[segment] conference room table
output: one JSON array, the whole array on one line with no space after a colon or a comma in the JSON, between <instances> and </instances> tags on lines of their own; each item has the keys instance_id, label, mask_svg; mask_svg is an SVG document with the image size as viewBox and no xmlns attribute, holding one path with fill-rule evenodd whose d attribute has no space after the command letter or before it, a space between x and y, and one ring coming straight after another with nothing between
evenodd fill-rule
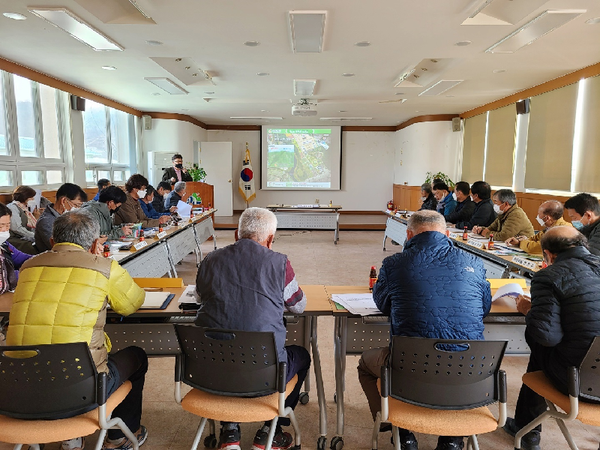
<instances>
[{"instance_id":1,"label":"conference room table","mask_svg":"<svg viewBox=\"0 0 600 450\"><path fill-rule=\"evenodd\" d=\"M463 230L448 228L449 236L458 247L480 258L487 272L487 278L493 279L498 278L523 278L530 280L534 273L541 269L541 255L530 255L526 253L520 253L508 256L495 254L493 250L486 250L488 239L470 232L468 241L463 240ZM389 210L384 211L387 216L386 227L383 240L383 250L386 251L386 243L388 238L401 245L406 241L407 222L412 212L406 211L395 213ZM504 242L497 241L498 245Z\"/></svg>"},{"instance_id":2,"label":"conference room table","mask_svg":"<svg viewBox=\"0 0 600 450\"><path fill-rule=\"evenodd\" d=\"M276 215L278 221L277 226L278 229L309 229L334 230L334 244L337 244L339 240L339 219L340 215L339 211L343 208L339 205L322 205L318 204L310 205L297 205L271 204L266 207Z\"/></svg>"},{"instance_id":3,"label":"conference room table","mask_svg":"<svg viewBox=\"0 0 600 450\"><path fill-rule=\"evenodd\" d=\"M343 449L344 419L345 406L344 401L346 366L346 355L351 354L360 354L369 349L389 346L391 324L388 317L383 315L361 316L354 315L331 299L334 294L366 294L370 293L368 286L324 286L332 305L333 313L335 319L334 330L334 358L335 362L334 371L336 389L335 393L336 409L336 434L331 441L331 450L339 450ZM484 335L486 340L508 340L505 354L520 355L530 354L524 337L525 327L525 317L516 310L516 301L506 298L500 298L492 303L490 313L484 319ZM509 282L518 282L528 295L524 280L492 280L492 295L494 295L498 287Z\"/></svg>"}]
</instances>

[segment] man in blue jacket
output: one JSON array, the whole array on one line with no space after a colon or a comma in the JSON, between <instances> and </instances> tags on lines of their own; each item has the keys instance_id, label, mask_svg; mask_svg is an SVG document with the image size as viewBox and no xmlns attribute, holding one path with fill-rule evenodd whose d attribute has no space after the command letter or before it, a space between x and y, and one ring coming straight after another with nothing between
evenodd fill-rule
<instances>
[{"instance_id":1,"label":"man in blue jacket","mask_svg":"<svg viewBox=\"0 0 600 450\"><path fill-rule=\"evenodd\" d=\"M383 262L378 279L373 289L374 300L381 312L391 317L391 335L415 336L431 338L483 340L483 318L490 312L491 296L490 286L485 277L485 269L480 259L454 246L447 235L445 218L435 211L418 211L408 220L407 241L403 252L387 257ZM359 380L367 398L374 419L380 408L381 401L377 385L377 380L389 355L389 347L370 349L362 354L358 367ZM461 450L464 444L462 437L439 437L436 450ZM400 429L401 446L402 450L416 450L418 446L415 436L408 430Z\"/></svg>"}]
</instances>

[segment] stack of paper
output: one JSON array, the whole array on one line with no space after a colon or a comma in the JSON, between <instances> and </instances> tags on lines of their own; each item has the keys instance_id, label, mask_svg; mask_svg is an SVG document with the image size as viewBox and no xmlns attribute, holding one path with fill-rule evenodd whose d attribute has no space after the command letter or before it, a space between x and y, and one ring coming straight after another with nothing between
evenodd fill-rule
<instances>
[{"instance_id":1,"label":"stack of paper","mask_svg":"<svg viewBox=\"0 0 600 450\"><path fill-rule=\"evenodd\" d=\"M515 299L520 295L525 294L520 284L516 283L508 283L498 288L492 299L493 302L498 299L505 298L509 297Z\"/></svg>"},{"instance_id":2,"label":"stack of paper","mask_svg":"<svg viewBox=\"0 0 600 450\"><path fill-rule=\"evenodd\" d=\"M196 285L188 285L178 300L178 303L184 303L199 304L199 299L196 292Z\"/></svg>"},{"instance_id":3,"label":"stack of paper","mask_svg":"<svg viewBox=\"0 0 600 450\"><path fill-rule=\"evenodd\" d=\"M145 298L144 302L141 307L141 309L161 309L168 298L172 294L169 292L161 292L163 291L155 292L151 292L145 291Z\"/></svg>"},{"instance_id":4,"label":"stack of paper","mask_svg":"<svg viewBox=\"0 0 600 450\"><path fill-rule=\"evenodd\" d=\"M377 307L374 302L372 294L332 294L332 300L337 303L338 303L348 310L352 314L363 316L379 314L382 314Z\"/></svg>"}]
</instances>

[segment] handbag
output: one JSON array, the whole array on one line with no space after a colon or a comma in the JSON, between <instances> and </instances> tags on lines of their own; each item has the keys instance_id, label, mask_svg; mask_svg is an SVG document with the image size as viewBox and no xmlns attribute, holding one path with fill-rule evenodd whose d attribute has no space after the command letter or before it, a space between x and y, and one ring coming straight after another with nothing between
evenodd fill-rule
<instances>
[{"instance_id":1,"label":"handbag","mask_svg":"<svg viewBox=\"0 0 600 450\"><path fill-rule=\"evenodd\" d=\"M4 251L0 251L0 294L3 294L9 291L13 291L15 289L17 282L17 276L15 271L14 266L10 258Z\"/></svg>"}]
</instances>

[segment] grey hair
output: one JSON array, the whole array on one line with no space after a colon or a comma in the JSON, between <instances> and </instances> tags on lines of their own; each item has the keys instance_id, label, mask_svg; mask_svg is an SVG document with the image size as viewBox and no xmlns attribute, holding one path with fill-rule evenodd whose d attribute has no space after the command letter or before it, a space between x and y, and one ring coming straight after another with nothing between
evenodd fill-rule
<instances>
[{"instance_id":1,"label":"grey hair","mask_svg":"<svg viewBox=\"0 0 600 450\"><path fill-rule=\"evenodd\" d=\"M446 222L443 216L438 212L430 210L424 210L422 211L418 211L412 214L408 221L408 229L414 233L417 234L423 231L430 231L437 230L444 233L446 229Z\"/></svg>"},{"instance_id":2,"label":"grey hair","mask_svg":"<svg viewBox=\"0 0 600 450\"><path fill-rule=\"evenodd\" d=\"M182 181L178 181L180 182L175 183L174 187L174 191L178 193L181 192L183 192L186 188L186 182Z\"/></svg>"},{"instance_id":3,"label":"grey hair","mask_svg":"<svg viewBox=\"0 0 600 450\"><path fill-rule=\"evenodd\" d=\"M59 216L55 221L53 227L53 239L55 243L72 243L80 246L88 252L95 240L99 238L100 232L100 227L98 222L94 220L88 212L84 211L74 211L72 212L67 212Z\"/></svg>"},{"instance_id":4,"label":"grey hair","mask_svg":"<svg viewBox=\"0 0 600 450\"><path fill-rule=\"evenodd\" d=\"M498 199L501 203L507 202L511 206L517 203L516 195L512 190L508 189L500 189L492 196Z\"/></svg>"},{"instance_id":5,"label":"grey hair","mask_svg":"<svg viewBox=\"0 0 600 450\"><path fill-rule=\"evenodd\" d=\"M431 194L432 192L432 187L430 183L425 183L421 185L421 190L427 193L427 194Z\"/></svg>"},{"instance_id":6,"label":"grey hair","mask_svg":"<svg viewBox=\"0 0 600 450\"><path fill-rule=\"evenodd\" d=\"M277 218L273 212L263 208L252 207L245 210L240 217L238 228L238 237L241 239L245 238L254 240L258 242L263 242L271 235L275 234L277 227Z\"/></svg>"}]
</instances>

